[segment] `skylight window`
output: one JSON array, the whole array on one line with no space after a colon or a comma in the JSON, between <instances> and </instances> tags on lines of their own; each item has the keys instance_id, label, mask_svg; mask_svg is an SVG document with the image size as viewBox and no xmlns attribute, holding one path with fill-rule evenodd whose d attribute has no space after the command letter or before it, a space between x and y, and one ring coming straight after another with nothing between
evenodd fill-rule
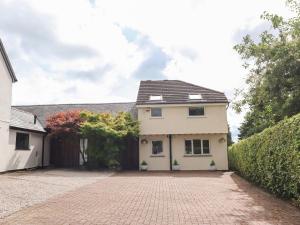
<instances>
[{"instance_id":1,"label":"skylight window","mask_svg":"<svg viewBox=\"0 0 300 225\"><path fill-rule=\"evenodd\" d=\"M201 94L189 94L189 99L192 100L197 100L202 99L202 98Z\"/></svg>"},{"instance_id":2,"label":"skylight window","mask_svg":"<svg viewBox=\"0 0 300 225\"><path fill-rule=\"evenodd\" d=\"M163 99L162 96L163 95L151 95L149 99L151 101L161 101Z\"/></svg>"}]
</instances>

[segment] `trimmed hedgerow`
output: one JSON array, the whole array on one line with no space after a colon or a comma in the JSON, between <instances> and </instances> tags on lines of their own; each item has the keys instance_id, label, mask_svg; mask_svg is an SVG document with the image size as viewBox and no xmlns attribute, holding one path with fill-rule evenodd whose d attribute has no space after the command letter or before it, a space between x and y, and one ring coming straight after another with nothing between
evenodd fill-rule
<instances>
[{"instance_id":1,"label":"trimmed hedgerow","mask_svg":"<svg viewBox=\"0 0 300 225\"><path fill-rule=\"evenodd\" d=\"M229 164L231 169L237 171L242 176L278 196L288 199L294 200L299 207L300 205L300 113L290 118L283 120L273 127L265 129L263 132L256 134L233 145L229 149Z\"/></svg>"}]
</instances>

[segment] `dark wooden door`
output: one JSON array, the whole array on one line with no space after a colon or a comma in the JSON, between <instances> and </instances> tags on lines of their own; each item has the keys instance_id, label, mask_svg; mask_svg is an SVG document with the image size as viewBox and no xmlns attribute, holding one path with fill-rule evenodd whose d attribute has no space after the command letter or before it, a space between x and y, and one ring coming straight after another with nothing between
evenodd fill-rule
<instances>
[{"instance_id":1,"label":"dark wooden door","mask_svg":"<svg viewBox=\"0 0 300 225\"><path fill-rule=\"evenodd\" d=\"M122 157L121 164L123 169L126 170L138 170L139 168L139 144L138 139L130 138L126 140L125 141L125 145L126 147L122 153Z\"/></svg>"},{"instance_id":2,"label":"dark wooden door","mask_svg":"<svg viewBox=\"0 0 300 225\"><path fill-rule=\"evenodd\" d=\"M55 166L62 167L64 167L75 168L79 166L80 148L80 139L77 137L67 137L65 138L53 138L51 141L50 159L50 163Z\"/></svg>"}]
</instances>

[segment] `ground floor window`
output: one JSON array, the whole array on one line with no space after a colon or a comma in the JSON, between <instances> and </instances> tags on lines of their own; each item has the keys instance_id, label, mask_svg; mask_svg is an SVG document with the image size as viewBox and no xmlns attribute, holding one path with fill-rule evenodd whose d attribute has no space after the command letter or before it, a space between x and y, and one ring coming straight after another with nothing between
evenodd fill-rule
<instances>
[{"instance_id":1,"label":"ground floor window","mask_svg":"<svg viewBox=\"0 0 300 225\"><path fill-rule=\"evenodd\" d=\"M23 133L17 132L16 135L16 150L29 150L29 134L27 133Z\"/></svg>"},{"instance_id":2,"label":"ground floor window","mask_svg":"<svg viewBox=\"0 0 300 225\"><path fill-rule=\"evenodd\" d=\"M210 151L209 140L195 139L191 139L193 140L185 140L185 154L193 154L197 155L204 154L210 154Z\"/></svg>"},{"instance_id":3,"label":"ground floor window","mask_svg":"<svg viewBox=\"0 0 300 225\"><path fill-rule=\"evenodd\" d=\"M161 154L163 151L163 143L160 139L159 141L152 141L152 154L154 155Z\"/></svg>"}]
</instances>

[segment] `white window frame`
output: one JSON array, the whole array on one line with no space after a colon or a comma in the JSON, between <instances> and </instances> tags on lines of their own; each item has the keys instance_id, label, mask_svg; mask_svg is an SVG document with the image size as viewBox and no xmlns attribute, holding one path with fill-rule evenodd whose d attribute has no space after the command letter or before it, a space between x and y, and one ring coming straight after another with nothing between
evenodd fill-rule
<instances>
[{"instance_id":1,"label":"white window frame","mask_svg":"<svg viewBox=\"0 0 300 225\"><path fill-rule=\"evenodd\" d=\"M189 94L189 100L201 100L202 99L202 95L200 94Z\"/></svg>"},{"instance_id":2,"label":"white window frame","mask_svg":"<svg viewBox=\"0 0 300 225\"><path fill-rule=\"evenodd\" d=\"M201 117L205 117L206 115L206 110L205 106L189 106L187 110L188 117L194 118ZM190 108L203 108L204 113L202 114L204 115L190 115Z\"/></svg>"},{"instance_id":3,"label":"white window frame","mask_svg":"<svg viewBox=\"0 0 300 225\"><path fill-rule=\"evenodd\" d=\"M150 95L149 98L150 101L162 101L163 100L163 96L161 95Z\"/></svg>"},{"instance_id":4,"label":"white window frame","mask_svg":"<svg viewBox=\"0 0 300 225\"><path fill-rule=\"evenodd\" d=\"M184 142L184 153L185 155L210 155L211 153L211 149L210 140L208 139L185 139ZM195 154L194 151L194 140L200 140L201 142L201 153L197 153ZM208 140L209 146L209 153L203 153L203 142L204 140ZM185 142L187 141L191 141L191 153L186 153L186 147Z\"/></svg>"},{"instance_id":5,"label":"white window frame","mask_svg":"<svg viewBox=\"0 0 300 225\"><path fill-rule=\"evenodd\" d=\"M163 140L152 140L151 142L150 149L151 147L150 151L151 149L151 155L154 156L159 156L163 155L164 149L163 144L164 146L164 144ZM159 141L162 143L162 151L160 153L154 154L153 151L153 142L156 142Z\"/></svg>"},{"instance_id":6,"label":"white window frame","mask_svg":"<svg viewBox=\"0 0 300 225\"><path fill-rule=\"evenodd\" d=\"M163 111L161 107L151 107L150 110L150 117L153 118L162 118ZM161 111L161 115L159 116L152 116L152 110L155 109L160 109Z\"/></svg>"}]
</instances>

